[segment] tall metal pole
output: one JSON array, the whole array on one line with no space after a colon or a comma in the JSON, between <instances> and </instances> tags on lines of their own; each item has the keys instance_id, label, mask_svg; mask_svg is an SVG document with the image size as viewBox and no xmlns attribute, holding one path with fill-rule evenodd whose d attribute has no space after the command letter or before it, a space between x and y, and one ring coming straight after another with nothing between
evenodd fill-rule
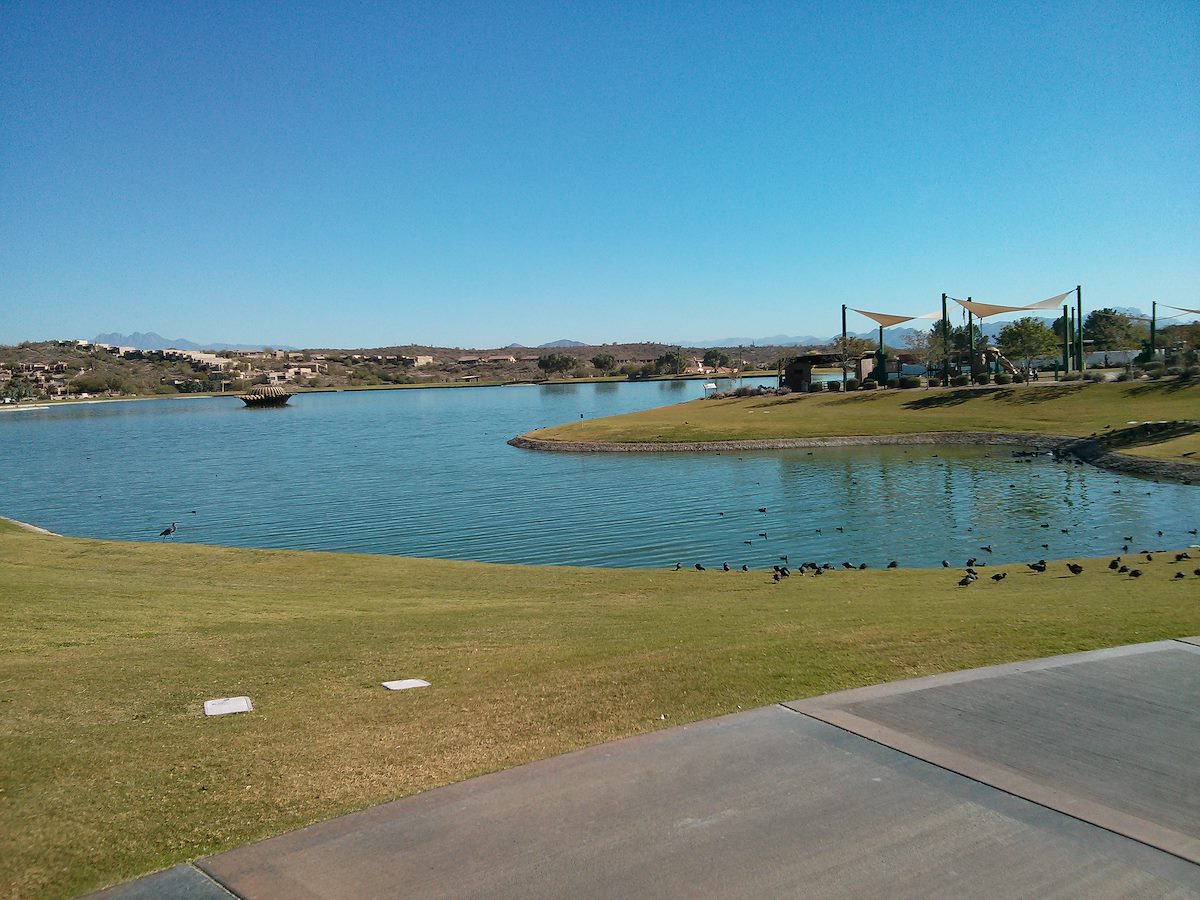
<instances>
[{"instance_id":1,"label":"tall metal pole","mask_svg":"<svg viewBox=\"0 0 1200 900\"><path fill-rule=\"evenodd\" d=\"M1079 351L1076 327L1075 310L1071 308L1070 313L1071 320L1070 323L1070 330L1072 343L1071 350L1072 365L1077 373L1083 372L1079 367Z\"/></svg>"},{"instance_id":2,"label":"tall metal pole","mask_svg":"<svg viewBox=\"0 0 1200 900\"><path fill-rule=\"evenodd\" d=\"M1082 299L1082 293L1081 286L1077 285L1076 291L1077 297L1077 315L1076 319L1077 329L1076 354L1077 354L1077 369L1082 373L1085 369L1085 364L1083 330Z\"/></svg>"},{"instance_id":3,"label":"tall metal pole","mask_svg":"<svg viewBox=\"0 0 1200 900\"><path fill-rule=\"evenodd\" d=\"M975 364L975 342L972 312L968 308L968 326L969 348L969 362L971 369L971 377L973 382L977 374ZM968 296L968 302L972 301L971 296Z\"/></svg>"},{"instance_id":4,"label":"tall metal pole","mask_svg":"<svg viewBox=\"0 0 1200 900\"><path fill-rule=\"evenodd\" d=\"M1067 318L1067 304L1062 304L1062 373L1067 374L1070 370L1070 324Z\"/></svg>"},{"instance_id":5,"label":"tall metal pole","mask_svg":"<svg viewBox=\"0 0 1200 900\"><path fill-rule=\"evenodd\" d=\"M941 296L942 306L942 321L941 325L943 348L943 385L948 385L950 365L949 356L949 325L947 309L947 294L943 292Z\"/></svg>"},{"instance_id":6,"label":"tall metal pole","mask_svg":"<svg viewBox=\"0 0 1200 900\"><path fill-rule=\"evenodd\" d=\"M842 326L842 345L841 349L842 363L842 391L845 392L847 378L846 365L848 358L847 338L846 315L847 306L844 303L841 308Z\"/></svg>"},{"instance_id":7,"label":"tall metal pole","mask_svg":"<svg viewBox=\"0 0 1200 900\"><path fill-rule=\"evenodd\" d=\"M1150 322L1150 349L1152 361L1156 352L1156 313L1157 301L1152 301L1152 314Z\"/></svg>"}]
</instances>

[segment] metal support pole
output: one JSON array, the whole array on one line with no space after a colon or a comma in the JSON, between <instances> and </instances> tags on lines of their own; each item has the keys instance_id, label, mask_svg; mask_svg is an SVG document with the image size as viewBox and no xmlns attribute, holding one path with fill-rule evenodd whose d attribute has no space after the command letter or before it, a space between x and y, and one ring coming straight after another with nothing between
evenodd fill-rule
<instances>
[{"instance_id":1,"label":"metal support pole","mask_svg":"<svg viewBox=\"0 0 1200 900\"><path fill-rule=\"evenodd\" d=\"M1077 340L1076 344L1077 364L1078 371L1083 372L1085 368L1084 342L1083 335L1082 294L1081 286L1077 285L1076 291L1077 297L1077 315L1076 319L1077 331Z\"/></svg>"},{"instance_id":2,"label":"metal support pole","mask_svg":"<svg viewBox=\"0 0 1200 900\"><path fill-rule=\"evenodd\" d=\"M968 327L969 349L969 362L971 369L971 378L973 382L978 373L975 364L975 342L973 320L973 313L968 309ZM969 295L968 302L973 300Z\"/></svg>"},{"instance_id":3,"label":"metal support pole","mask_svg":"<svg viewBox=\"0 0 1200 900\"><path fill-rule=\"evenodd\" d=\"M943 386L948 385L949 379L950 364L949 357L949 325L947 309L947 294L943 292L941 296L942 304L942 322L941 324L943 348Z\"/></svg>"},{"instance_id":4,"label":"metal support pole","mask_svg":"<svg viewBox=\"0 0 1200 900\"><path fill-rule=\"evenodd\" d=\"M1072 364L1078 374L1083 371L1079 366L1079 353L1077 329L1077 324L1075 316L1075 309L1070 309L1070 330L1072 343L1071 350Z\"/></svg>"},{"instance_id":5,"label":"metal support pole","mask_svg":"<svg viewBox=\"0 0 1200 900\"><path fill-rule=\"evenodd\" d=\"M847 379L846 366L848 359L847 339L846 316L847 305L843 304L841 308L842 324L842 345L841 349L842 363L842 391L845 392Z\"/></svg>"},{"instance_id":6,"label":"metal support pole","mask_svg":"<svg viewBox=\"0 0 1200 900\"><path fill-rule=\"evenodd\" d=\"M1067 374L1070 370L1070 323L1067 317L1067 304L1062 304L1062 373Z\"/></svg>"},{"instance_id":7,"label":"metal support pole","mask_svg":"<svg viewBox=\"0 0 1200 900\"><path fill-rule=\"evenodd\" d=\"M1156 313L1157 301L1152 301L1152 314L1150 322L1150 346L1151 358L1154 358L1156 351Z\"/></svg>"}]
</instances>

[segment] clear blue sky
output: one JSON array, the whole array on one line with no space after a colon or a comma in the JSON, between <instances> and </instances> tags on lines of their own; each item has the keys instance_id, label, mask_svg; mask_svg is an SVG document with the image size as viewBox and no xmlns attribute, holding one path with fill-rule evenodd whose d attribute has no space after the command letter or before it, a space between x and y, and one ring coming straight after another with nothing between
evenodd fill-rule
<instances>
[{"instance_id":1,"label":"clear blue sky","mask_svg":"<svg viewBox=\"0 0 1200 900\"><path fill-rule=\"evenodd\" d=\"M841 304L914 315L935 309L941 291L996 303L1030 303L1083 283L1085 306L1200 305L1200 3L1186 2L944 4L751 2L705 3L9 3L0 6L0 342L147 329L194 340L356 347L412 342L481 347L569 338L591 342L835 332Z\"/></svg>"}]
</instances>

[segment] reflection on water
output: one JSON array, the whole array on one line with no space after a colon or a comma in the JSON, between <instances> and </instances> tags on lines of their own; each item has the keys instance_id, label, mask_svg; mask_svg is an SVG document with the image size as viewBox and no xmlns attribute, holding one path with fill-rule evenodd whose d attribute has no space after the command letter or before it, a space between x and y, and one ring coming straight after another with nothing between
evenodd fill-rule
<instances>
[{"instance_id":1,"label":"reflection on water","mask_svg":"<svg viewBox=\"0 0 1200 900\"><path fill-rule=\"evenodd\" d=\"M1129 533L1140 546L1181 546L1195 540L1185 532L1200 523L1200 488L1135 480L1096 469L1014 458L1007 448L864 447L733 454L549 454L518 450L504 444L509 437L531 429L700 397L701 381L585 384L303 395L281 410L246 411L234 398L171 400L70 407L0 417L0 512L68 534L143 540L178 520L178 540L231 545L368 552L525 563L650 566L694 563L768 566L779 559L929 565L987 555L996 562L1116 551Z\"/></svg>"}]
</instances>

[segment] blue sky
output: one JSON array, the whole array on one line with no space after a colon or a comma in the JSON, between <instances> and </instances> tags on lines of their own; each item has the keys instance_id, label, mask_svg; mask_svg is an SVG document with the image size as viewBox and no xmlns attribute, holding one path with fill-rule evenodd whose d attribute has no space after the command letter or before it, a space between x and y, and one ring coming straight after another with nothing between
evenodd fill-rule
<instances>
[{"instance_id":1,"label":"blue sky","mask_svg":"<svg viewBox=\"0 0 1200 900\"><path fill-rule=\"evenodd\" d=\"M485 347L568 338L592 342L832 333L839 328L840 304L914 315L934 310L942 291L996 303L1026 304L1083 283L1085 306L1200 305L1200 12L1196 2L941 4L871 3L7 3L0 18L0 342L145 329L194 340L353 347L408 343Z\"/></svg>"}]
</instances>

